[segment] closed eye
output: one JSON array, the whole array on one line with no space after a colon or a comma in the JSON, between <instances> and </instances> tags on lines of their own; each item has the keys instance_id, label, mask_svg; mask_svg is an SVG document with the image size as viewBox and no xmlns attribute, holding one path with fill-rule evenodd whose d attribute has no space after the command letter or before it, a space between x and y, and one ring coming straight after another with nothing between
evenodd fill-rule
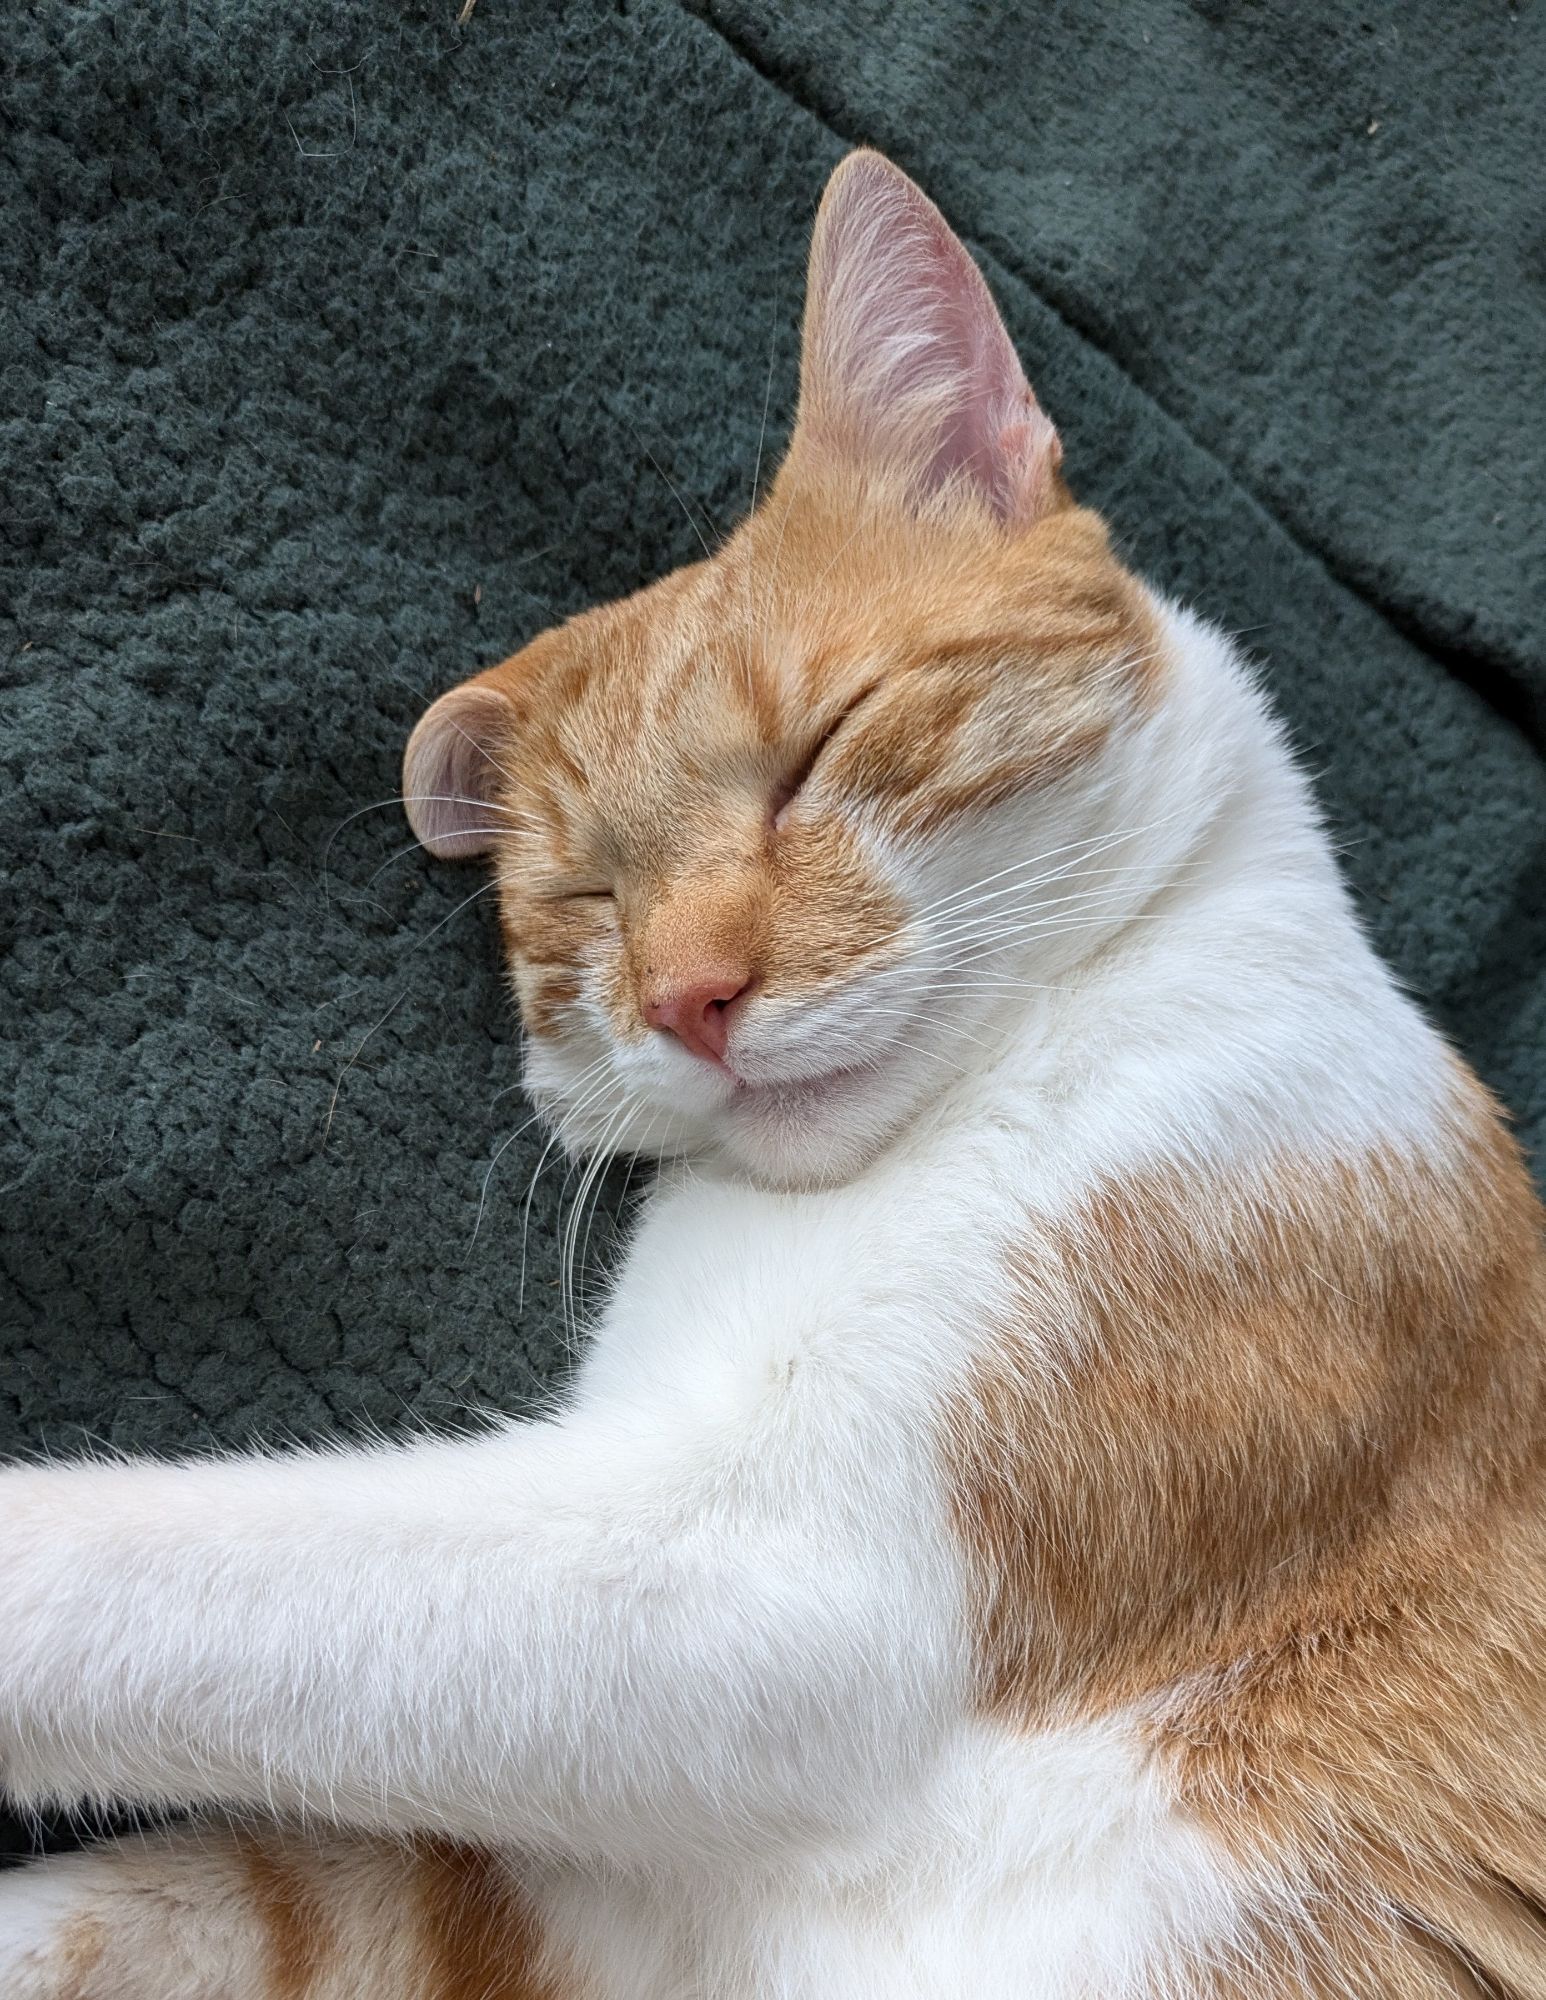
<instances>
[{"instance_id":1,"label":"closed eye","mask_svg":"<svg viewBox=\"0 0 1546 2000\"><path fill-rule=\"evenodd\" d=\"M823 755L860 707L875 690L876 683L871 683L857 693L823 731L802 761L775 789L770 810L772 821L776 825L811 777Z\"/></svg>"},{"instance_id":2,"label":"closed eye","mask_svg":"<svg viewBox=\"0 0 1546 2000\"><path fill-rule=\"evenodd\" d=\"M598 885L583 885L573 886L562 884L541 890L541 900L553 904L569 904L577 902L609 903L615 901L615 891L609 887Z\"/></svg>"}]
</instances>

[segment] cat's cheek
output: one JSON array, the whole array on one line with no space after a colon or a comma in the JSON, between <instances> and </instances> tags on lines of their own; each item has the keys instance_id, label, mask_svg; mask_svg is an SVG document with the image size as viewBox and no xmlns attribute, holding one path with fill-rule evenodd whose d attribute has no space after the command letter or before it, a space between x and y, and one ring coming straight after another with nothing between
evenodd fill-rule
<instances>
[{"instance_id":1,"label":"cat's cheek","mask_svg":"<svg viewBox=\"0 0 1546 2000\"><path fill-rule=\"evenodd\" d=\"M545 1041L558 1041L574 1031L576 1010L584 992L580 978L566 970L527 975L517 981L517 996L523 1029L530 1037Z\"/></svg>"}]
</instances>

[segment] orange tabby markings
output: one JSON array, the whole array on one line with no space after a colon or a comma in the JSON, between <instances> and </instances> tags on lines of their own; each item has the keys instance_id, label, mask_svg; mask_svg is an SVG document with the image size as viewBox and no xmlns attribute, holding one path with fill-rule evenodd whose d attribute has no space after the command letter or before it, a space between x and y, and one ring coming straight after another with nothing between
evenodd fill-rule
<instances>
[{"instance_id":1,"label":"orange tabby markings","mask_svg":"<svg viewBox=\"0 0 1546 2000\"><path fill-rule=\"evenodd\" d=\"M319 1974L334 1952L334 1939L317 1897L297 1862L245 1838L238 1843L238 1855L266 1941L269 1985L262 2000L305 2000L314 1990Z\"/></svg>"},{"instance_id":2,"label":"orange tabby markings","mask_svg":"<svg viewBox=\"0 0 1546 2000\"><path fill-rule=\"evenodd\" d=\"M415 1989L416 2000L571 2000L574 1990L547 1967L536 1916L524 1893L497 1859L475 1848L433 1842L418 1852L416 1889L422 1984Z\"/></svg>"},{"instance_id":3,"label":"orange tabby markings","mask_svg":"<svg viewBox=\"0 0 1546 2000\"><path fill-rule=\"evenodd\" d=\"M794 451L764 509L740 528L720 556L570 622L474 680L508 698L510 730L493 743L488 844L496 851L504 935L531 1033L558 1035L586 967L600 958L613 1031L626 1041L644 1033L641 1011L660 984L692 985L705 968L735 968L769 996L800 999L888 954L903 915L855 827L854 806L881 832L913 837L1068 773L1100 750L1115 725L1153 700L1164 661L1146 597L1113 557L1102 522L1058 491L1055 509L1020 538L988 537L970 506L926 518L885 508ZM798 784L829 785L850 810L772 818L778 799ZM613 890L627 952L608 955L613 913L594 890Z\"/></svg>"},{"instance_id":4,"label":"orange tabby markings","mask_svg":"<svg viewBox=\"0 0 1546 2000\"><path fill-rule=\"evenodd\" d=\"M1190 2000L1519 2000L1484 1977L1454 1941L1428 1933L1417 1914L1331 1911L1321 1907L1313 1925L1288 1915L1273 1932L1243 1939L1235 1953L1221 1954L1221 1963L1197 1970Z\"/></svg>"},{"instance_id":5,"label":"orange tabby markings","mask_svg":"<svg viewBox=\"0 0 1546 2000\"><path fill-rule=\"evenodd\" d=\"M106 1935L102 1922L86 1914L75 1919L68 1925L60 1942L60 1973L59 2000L91 2000L93 1975L101 1964L106 1948Z\"/></svg>"}]
</instances>

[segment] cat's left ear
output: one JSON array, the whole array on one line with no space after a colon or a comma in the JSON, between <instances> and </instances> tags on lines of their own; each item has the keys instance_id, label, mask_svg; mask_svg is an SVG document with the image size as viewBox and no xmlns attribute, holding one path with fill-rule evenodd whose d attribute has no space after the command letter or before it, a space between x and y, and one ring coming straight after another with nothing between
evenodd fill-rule
<instances>
[{"instance_id":1,"label":"cat's left ear","mask_svg":"<svg viewBox=\"0 0 1546 2000\"><path fill-rule=\"evenodd\" d=\"M508 780L504 769L515 727L514 708L502 685L502 667L478 675L445 693L431 705L413 730L404 753L402 789L405 812L416 837L436 858L462 858L482 854L493 848L504 809L500 795Z\"/></svg>"},{"instance_id":2,"label":"cat's left ear","mask_svg":"<svg viewBox=\"0 0 1546 2000\"><path fill-rule=\"evenodd\" d=\"M926 498L952 483L976 493L1006 525L1026 527L1058 504L1061 449L1055 429L1036 401L983 277L939 210L907 176L876 152L864 150L849 155L832 174L820 206L810 253L796 444L803 451L832 455L852 467L902 481L914 495Z\"/></svg>"}]
</instances>

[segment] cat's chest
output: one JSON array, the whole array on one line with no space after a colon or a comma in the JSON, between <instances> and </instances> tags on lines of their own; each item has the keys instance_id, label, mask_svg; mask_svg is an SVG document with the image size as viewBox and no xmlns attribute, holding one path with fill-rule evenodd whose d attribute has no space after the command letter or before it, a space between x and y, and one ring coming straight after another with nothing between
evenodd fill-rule
<instances>
[{"instance_id":1,"label":"cat's chest","mask_svg":"<svg viewBox=\"0 0 1546 2000\"><path fill-rule=\"evenodd\" d=\"M814 1366L861 1393L872 1369L895 1378L909 1368L945 1370L956 1347L1000 1307L1006 1289L1006 1249L1024 1229L1022 1202L1005 1181L971 1157L880 1174L833 1191L791 1196L735 1184L692 1182L664 1189L649 1206L618 1275L582 1371L589 1387L633 1397L662 1391L735 1402L763 1394L793 1371Z\"/></svg>"}]
</instances>

